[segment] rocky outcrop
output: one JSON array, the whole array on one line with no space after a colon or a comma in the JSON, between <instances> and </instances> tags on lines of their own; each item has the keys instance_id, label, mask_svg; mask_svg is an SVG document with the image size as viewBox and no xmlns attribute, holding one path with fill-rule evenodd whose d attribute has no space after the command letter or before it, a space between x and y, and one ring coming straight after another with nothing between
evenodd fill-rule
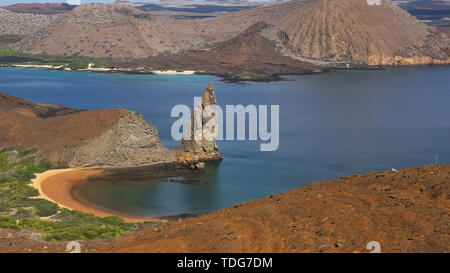
<instances>
[{"instance_id":1,"label":"rocky outcrop","mask_svg":"<svg viewBox=\"0 0 450 273\"><path fill-rule=\"evenodd\" d=\"M69 162L69 166L77 167L96 166L106 166L121 167L150 165L160 163L172 162L176 159L174 150L171 150L164 147L158 136L157 129L145 120L144 116L135 112L127 111L120 116L120 117L114 125L106 129L101 135L92 139L73 151L73 159Z\"/></svg>"},{"instance_id":2,"label":"rocky outcrop","mask_svg":"<svg viewBox=\"0 0 450 273\"><path fill-rule=\"evenodd\" d=\"M22 151L33 150L37 159L47 159L59 167L119 166L128 166L171 161L175 160L175 153L164 148L158 137L156 128L145 121L144 117L134 112L121 109L115 109L95 111L85 111L59 116L44 118L39 117L30 110L25 108L16 108L0 115L0 148L16 149Z\"/></svg>"},{"instance_id":3,"label":"rocky outcrop","mask_svg":"<svg viewBox=\"0 0 450 273\"><path fill-rule=\"evenodd\" d=\"M182 150L183 154L187 155L187 159L199 160L200 159L221 159L220 151L216 143L216 138L218 130L218 122L215 107L218 105L217 100L212 82L211 82L204 92L200 100L196 106L193 112L190 120L189 129L185 131L182 143Z\"/></svg>"},{"instance_id":4,"label":"rocky outcrop","mask_svg":"<svg viewBox=\"0 0 450 273\"><path fill-rule=\"evenodd\" d=\"M135 167L153 165L163 163L181 163L195 169L205 168L200 162L221 159L220 153L215 141L184 142L182 147L175 149L169 149L164 146L158 136L157 129L145 120L144 116L135 112L122 109L115 109L91 111L81 111L60 106L34 103L0 93L0 150L16 150L32 152L34 157L38 160L45 159L49 160L57 167L89 167L93 166L112 167ZM202 105L209 105L217 103L212 85L204 92Z\"/></svg>"},{"instance_id":5,"label":"rocky outcrop","mask_svg":"<svg viewBox=\"0 0 450 273\"><path fill-rule=\"evenodd\" d=\"M438 30L430 30L426 38L426 39L415 45L410 47L400 49L395 52L395 60L394 64L399 65L406 65L429 64L450 64L450 38L446 32L442 32Z\"/></svg>"}]
</instances>

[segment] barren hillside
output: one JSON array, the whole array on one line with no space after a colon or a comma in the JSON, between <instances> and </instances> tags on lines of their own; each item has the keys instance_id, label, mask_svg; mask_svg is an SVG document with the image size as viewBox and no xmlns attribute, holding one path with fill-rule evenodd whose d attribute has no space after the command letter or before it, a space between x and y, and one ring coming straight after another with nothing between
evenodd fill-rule
<instances>
[{"instance_id":1,"label":"barren hillside","mask_svg":"<svg viewBox=\"0 0 450 273\"><path fill-rule=\"evenodd\" d=\"M96 247L97 251L126 252L368 252L366 246L372 240L380 243L382 252L448 252L450 248L449 224L450 167L446 165L430 165L417 168L410 168L395 172L389 171L377 172L315 183L278 195L274 195L238 205L212 213L170 224L156 230L145 230Z\"/></svg>"},{"instance_id":2,"label":"barren hillside","mask_svg":"<svg viewBox=\"0 0 450 273\"><path fill-rule=\"evenodd\" d=\"M46 15L32 14L20 13L12 12L2 8L0 8L0 36L5 35L18 35L23 36L28 35L48 26L57 16Z\"/></svg>"},{"instance_id":3,"label":"barren hillside","mask_svg":"<svg viewBox=\"0 0 450 273\"><path fill-rule=\"evenodd\" d=\"M302 3L298 2L297 12L284 17L281 22L268 32L269 37L277 41L279 45L294 55L312 58L351 61L363 61L370 64L396 64L395 56L397 56L399 50L417 45L426 40L428 35L433 35L428 27L390 1L382 1L380 5L368 5L366 0L310 0ZM450 45L446 39L442 39L435 48L428 48L428 51L445 51ZM427 55L426 50L414 52L418 55ZM448 56L441 56L440 60L447 61Z\"/></svg>"},{"instance_id":4,"label":"barren hillside","mask_svg":"<svg viewBox=\"0 0 450 273\"><path fill-rule=\"evenodd\" d=\"M207 20L186 20L176 19L166 16L152 15L132 7L121 5L88 4L80 6L72 11L62 15L48 28L22 41L18 49L25 52L38 54L47 53L53 55L77 55L116 58L139 58L163 54L178 52L182 50L204 48L208 44L230 38L237 33L238 29L231 25L210 24Z\"/></svg>"},{"instance_id":5,"label":"barren hillside","mask_svg":"<svg viewBox=\"0 0 450 273\"><path fill-rule=\"evenodd\" d=\"M51 15L63 13L67 12L71 10L77 6L67 4L65 3L47 3L43 4L37 3L25 4L20 3L11 5L1 7L12 12L23 13L42 14Z\"/></svg>"},{"instance_id":6,"label":"barren hillside","mask_svg":"<svg viewBox=\"0 0 450 273\"><path fill-rule=\"evenodd\" d=\"M223 76L230 80L234 78L246 79L245 72L253 72L256 77L265 75L272 79L269 75L310 72L321 68L309 62L304 62L282 55L276 51L274 43L261 35L262 31L267 28L267 24L263 22L258 22L231 39L214 45L210 49L190 51L166 56L156 56L129 62L112 63L111 66L115 67L130 68L132 69L138 67L149 70L156 69L177 69L201 71L205 71Z\"/></svg>"},{"instance_id":7,"label":"barren hillside","mask_svg":"<svg viewBox=\"0 0 450 273\"><path fill-rule=\"evenodd\" d=\"M115 239L81 242L82 252L250 252L370 252L366 245L372 241L380 242L381 252L450 252L449 220L450 165L430 165L421 167L404 169L397 172L390 171L376 172L314 183L282 194L271 196L241 204L208 214L158 226L148 226L139 231L130 233ZM2 231L0 238L0 252L23 252L25 248L33 252L64 252L67 243L50 243L39 240L30 232Z\"/></svg>"},{"instance_id":8,"label":"barren hillside","mask_svg":"<svg viewBox=\"0 0 450 273\"><path fill-rule=\"evenodd\" d=\"M64 115L73 113L80 112L80 110L72 108L65 107L60 105L53 104L37 103L26 100L6 94L0 92L0 114L18 108L24 108L32 111L37 117L45 118Z\"/></svg>"},{"instance_id":9,"label":"barren hillside","mask_svg":"<svg viewBox=\"0 0 450 273\"><path fill-rule=\"evenodd\" d=\"M178 54L195 50L217 48L217 44L232 39L249 27L259 22L265 22L268 26L262 35L278 45L273 49L295 57L357 63L363 62L373 65L434 64L449 63L449 37L444 33L436 32L388 0L383 0L380 5L369 5L366 0L296 0L290 2L236 12L214 18L189 20L185 19L175 19L169 16L153 15L126 5L110 5L90 4L77 7L72 11L62 15L46 29L27 38L19 44L18 49L29 53L57 55L77 55L125 59L138 59L153 56ZM239 44L240 38L233 41Z\"/></svg>"}]
</instances>

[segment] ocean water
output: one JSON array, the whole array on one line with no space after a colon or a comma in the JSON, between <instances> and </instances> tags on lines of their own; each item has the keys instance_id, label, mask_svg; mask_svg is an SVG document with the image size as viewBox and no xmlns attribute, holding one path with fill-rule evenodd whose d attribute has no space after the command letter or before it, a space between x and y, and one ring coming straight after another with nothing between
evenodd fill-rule
<instances>
[{"instance_id":1,"label":"ocean water","mask_svg":"<svg viewBox=\"0 0 450 273\"><path fill-rule=\"evenodd\" d=\"M205 173L191 177L144 181L103 182L99 181L87 183L77 190L77 195L97 205L131 215L156 216L205 213L243 202L286 191L317 181L362 173L434 163L437 155L439 163L450 163L450 67L416 67L390 69L382 71L352 71L313 75L286 76L296 81L235 84L221 82L219 78L211 76L101 74L85 72L72 72L14 68L0 68L0 91L35 101L60 104L83 109L127 108L144 114L147 120L158 128L160 137L166 146L173 147L181 144L171 138L170 129L175 119L170 114L173 106L183 104L193 107L193 96L200 96L210 81L214 83L219 105L280 105L280 148L273 152L261 152L259 141L218 141L225 161L218 164L209 164Z\"/></svg>"}]
</instances>

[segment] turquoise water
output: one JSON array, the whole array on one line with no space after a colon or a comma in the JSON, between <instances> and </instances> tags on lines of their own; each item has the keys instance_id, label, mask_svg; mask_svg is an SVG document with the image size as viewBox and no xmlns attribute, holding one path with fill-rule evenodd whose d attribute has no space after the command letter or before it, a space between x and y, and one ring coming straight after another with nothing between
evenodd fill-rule
<instances>
[{"instance_id":1,"label":"turquoise water","mask_svg":"<svg viewBox=\"0 0 450 273\"><path fill-rule=\"evenodd\" d=\"M177 179L156 181L96 182L86 184L76 192L87 200L101 206L129 214L145 216L175 215L185 213L204 213L272 194L284 192L315 181L361 173L433 163L437 153L440 163L450 163L450 67L418 67L374 71L337 72L317 75L291 76L296 81L236 84L224 83L214 76L150 75L102 74L84 72L70 72L12 68L0 68L0 91L28 99L86 109L97 109L121 107L143 113L147 120L159 128L159 134L165 145L172 147L180 144L170 138L170 127L176 119L170 117L171 108L177 104L193 105L193 96L200 96L210 80L214 82L218 100L221 105L232 104L280 104L280 146L276 152L259 152L259 142L240 141L219 141L224 159L223 163L209 166L206 173L181 180Z\"/></svg>"}]
</instances>

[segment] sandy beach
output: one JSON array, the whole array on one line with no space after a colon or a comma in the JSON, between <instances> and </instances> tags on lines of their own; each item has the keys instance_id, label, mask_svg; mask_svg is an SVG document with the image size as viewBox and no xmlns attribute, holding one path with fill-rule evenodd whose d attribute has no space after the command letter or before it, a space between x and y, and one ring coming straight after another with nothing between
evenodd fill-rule
<instances>
[{"instance_id":1,"label":"sandy beach","mask_svg":"<svg viewBox=\"0 0 450 273\"><path fill-rule=\"evenodd\" d=\"M195 73L195 71L188 70L184 71L169 70L163 71L157 70L155 70L151 72L157 75L194 75Z\"/></svg>"},{"instance_id":2,"label":"sandy beach","mask_svg":"<svg viewBox=\"0 0 450 273\"><path fill-rule=\"evenodd\" d=\"M123 218L125 222L140 222L156 220L159 221L163 221L163 220L151 218L143 218L125 215L104 209L94 205L84 203L74 198L72 191L75 187L86 181L95 177L100 177L104 174L102 169L86 168L81 169L66 169L50 170L40 174L36 174L36 178L32 180L31 186L39 190L40 195L36 197L45 199L57 203L60 207L83 211L87 213L91 213L98 217L115 216L119 216Z\"/></svg>"},{"instance_id":3,"label":"sandy beach","mask_svg":"<svg viewBox=\"0 0 450 273\"><path fill-rule=\"evenodd\" d=\"M62 65L58 66L48 65L43 65L25 64L13 64L12 67L27 68L35 68L48 69L52 70L53 69L60 69L64 67Z\"/></svg>"}]
</instances>

